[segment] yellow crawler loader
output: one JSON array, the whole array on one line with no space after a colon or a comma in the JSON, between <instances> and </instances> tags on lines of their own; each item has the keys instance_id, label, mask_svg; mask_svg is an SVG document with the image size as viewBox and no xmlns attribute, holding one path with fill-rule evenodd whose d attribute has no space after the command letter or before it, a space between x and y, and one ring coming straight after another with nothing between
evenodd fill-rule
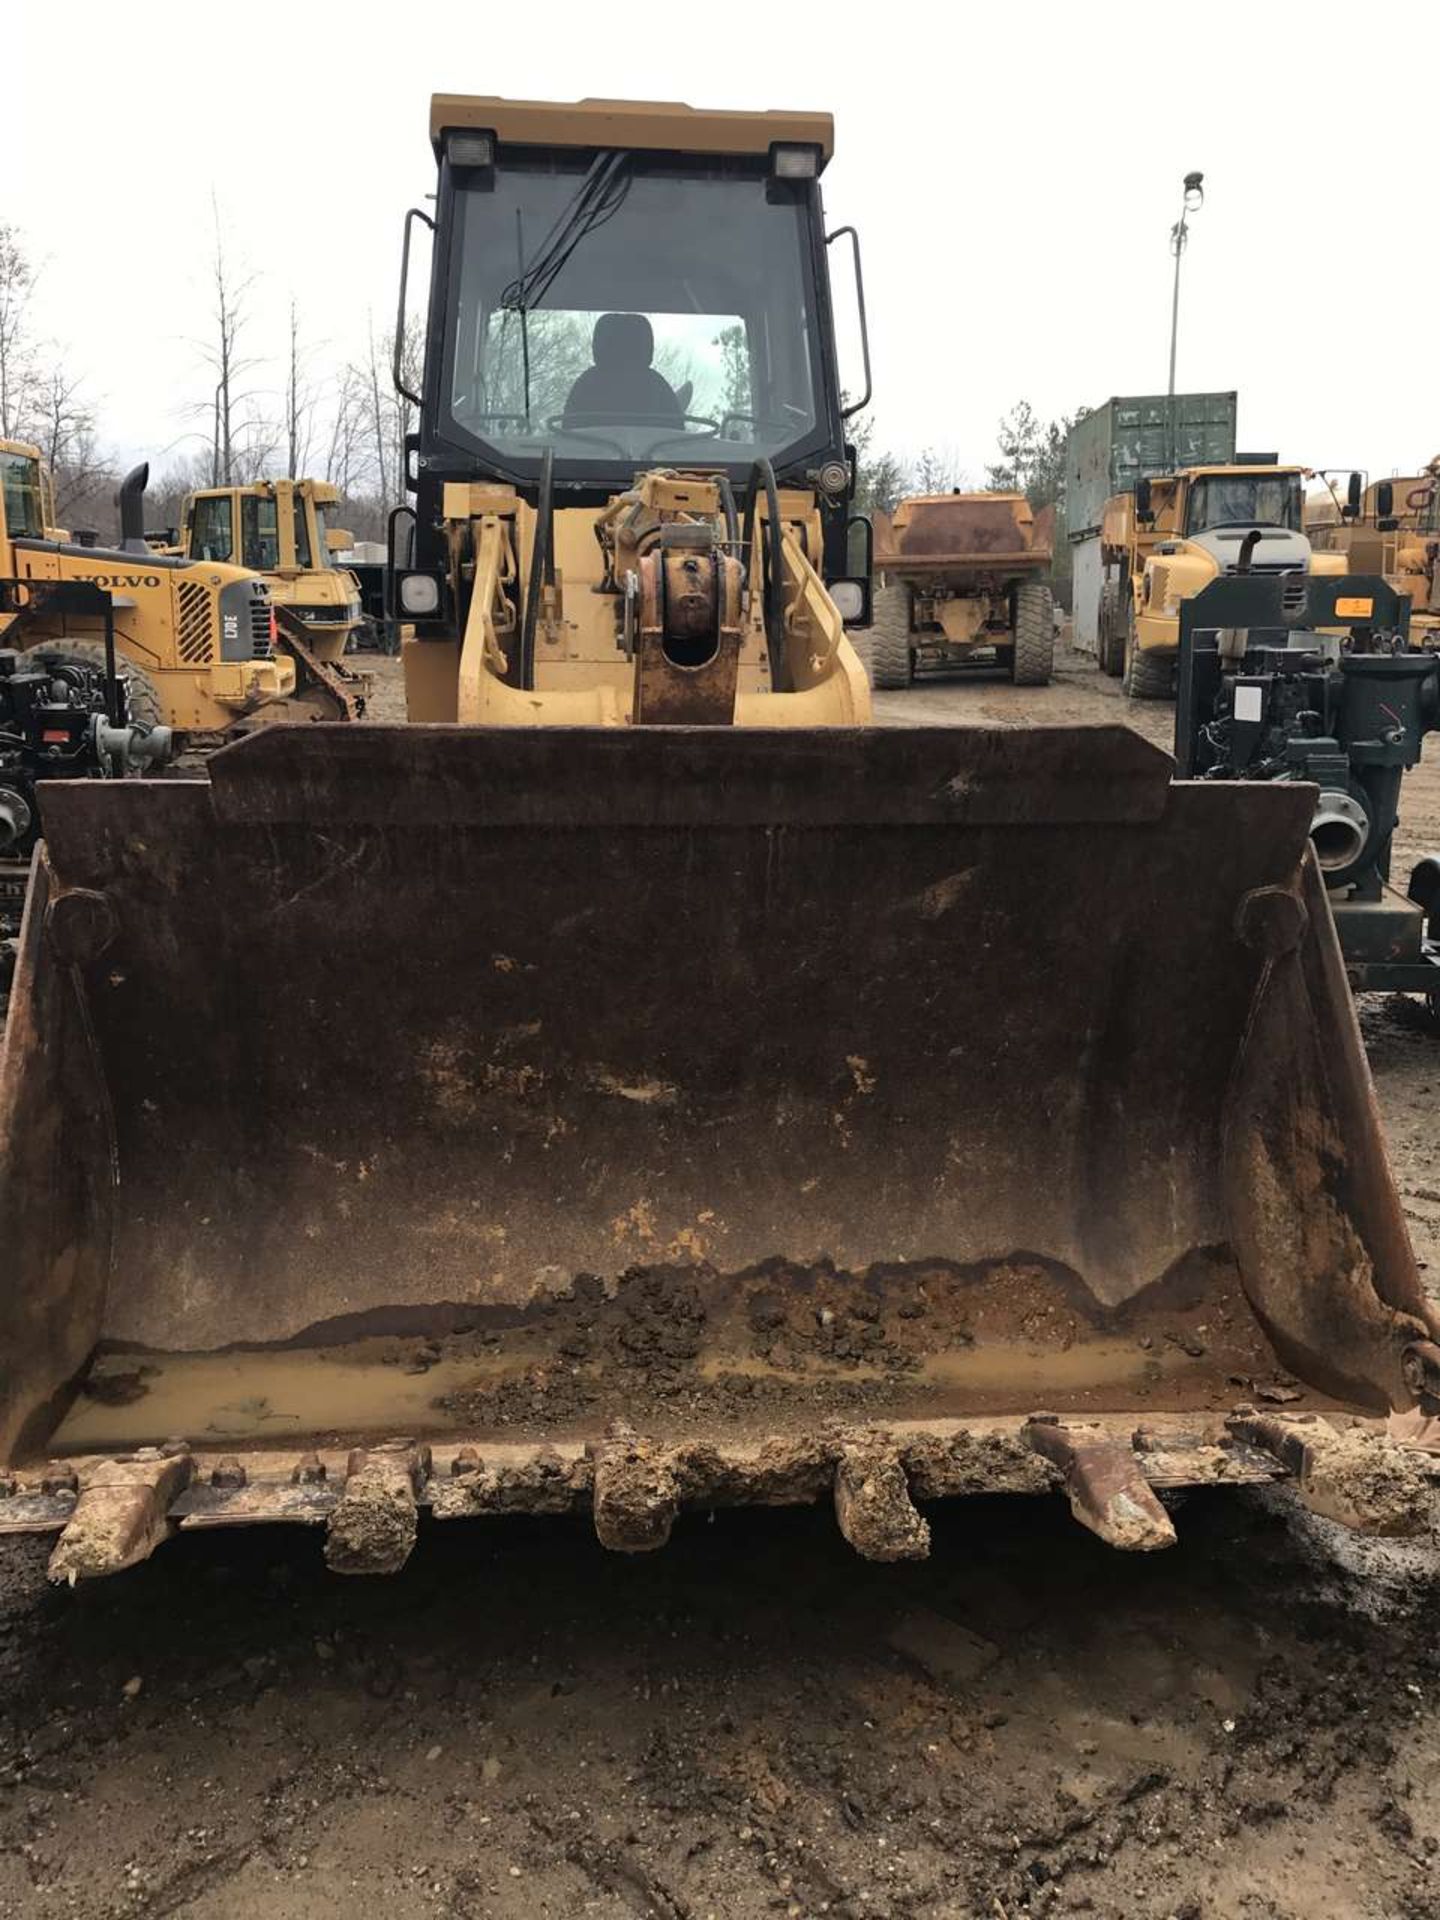
<instances>
[{"instance_id":1,"label":"yellow crawler loader","mask_svg":"<svg viewBox=\"0 0 1440 1920\"><path fill-rule=\"evenodd\" d=\"M358 582L349 571L336 565L330 555L352 546L351 533L327 525L326 514L340 503L339 491L328 483L306 478L280 478L241 485L203 489L186 496L179 550L187 559L243 564L265 576L280 631L280 642L297 664L297 698L313 707L319 717L361 718L370 692L369 676L352 672L343 665L348 644L362 623Z\"/></svg>"},{"instance_id":2,"label":"yellow crawler loader","mask_svg":"<svg viewBox=\"0 0 1440 1920\"><path fill-rule=\"evenodd\" d=\"M431 116L438 175L413 512L393 518L390 553L412 725L263 729L212 758L207 781L64 782L47 791L0 1071L0 1529L53 1531L56 1580L115 1572L185 1529L265 1521L316 1525L337 1571L393 1571L429 1521L586 1512L611 1548L657 1548L686 1509L831 1500L846 1539L882 1561L926 1553L925 1501L965 1492L1061 1492L1085 1526L1127 1550L1173 1541L1168 1488L1286 1481L1318 1512L1389 1534L1425 1525L1440 1336L1405 1234L1309 830L1316 795L1302 783L1172 782L1170 758L1123 727L877 729L845 621L864 623L869 569L846 573L852 483L827 260L855 236L826 231L819 182L833 139L828 116L438 97ZM1002 964L1002 992L956 990Z\"/></svg>"}]
</instances>

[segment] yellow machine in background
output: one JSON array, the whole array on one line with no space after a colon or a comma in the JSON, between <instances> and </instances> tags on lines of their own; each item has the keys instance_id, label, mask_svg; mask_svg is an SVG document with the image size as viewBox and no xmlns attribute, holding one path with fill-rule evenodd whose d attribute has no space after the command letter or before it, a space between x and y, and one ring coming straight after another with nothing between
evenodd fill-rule
<instances>
[{"instance_id":1,"label":"yellow machine in background","mask_svg":"<svg viewBox=\"0 0 1440 1920\"><path fill-rule=\"evenodd\" d=\"M339 491L328 483L311 479L280 478L241 486L198 490L185 498L179 550L188 559L237 563L266 575L274 606L288 608L303 624L315 652L325 661L340 661L361 619L358 587L351 573L333 562L332 554L348 550L354 542L348 531L328 526L327 515L341 501Z\"/></svg>"},{"instance_id":2,"label":"yellow machine in background","mask_svg":"<svg viewBox=\"0 0 1440 1920\"><path fill-rule=\"evenodd\" d=\"M276 652L276 624L268 587L253 570L156 554L143 537L143 496L149 469L142 466L128 475L120 490L122 541L116 550L72 543L53 527L48 482L37 448L20 442L0 442L0 625L4 644L94 664L103 654L104 623L92 594L66 591L74 587L99 589L112 611L116 644L130 684L131 709L146 725L160 723L186 733L218 733L294 694L295 666Z\"/></svg>"},{"instance_id":3,"label":"yellow machine in background","mask_svg":"<svg viewBox=\"0 0 1440 1920\"><path fill-rule=\"evenodd\" d=\"M1343 501L1335 483L1340 474L1323 470L1318 476L1324 486L1306 501L1306 532L1316 552L1341 555L1348 571L1383 576L1393 588L1411 598L1411 639L1418 644L1436 644L1440 636L1440 458L1436 456L1422 474L1396 477L1367 484L1359 471L1349 472Z\"/></svg>"},{"instance_id":4,"label":"yellow machine in background","mask_svg":"<svg viewBox=\"0 0 1440 1920\"><path fill-rule=\"evenodd\" d=\"M362 717L370 691L370 675L345 669L342 658L362 622L359 586L353 575L330 558L353 544L350 532L327 526L327 512L341 501L336 487L313 479L282 478L196 491L185 499L179 551L187 558L220 561L235 559L265 575L276 615L281 645L296 663L296 706L310 709L313 717L353 720Z\"/></svg>"},{"instance_id":5,"label":"yellow machine in background","mask_svg":"<svg viewBox=\"0 0 1440 1920\"><path fill-rule=\"evenodd\" d=\"M1305 574L1347 571L1341 555L1315 556L1302 528L1305 469L1259 463L1196 467L1138 482L1133 492L1116 495L1105 504L1100 552L1105 573L1099 616L1099 659L1104 672L1123 676L1126 694L1137 699L1164 699L1171 695L1179 640L1179 605L1217 578L1240 570L1246 555L1248 572L1294 575L1293 605L1303 606Z\"/></svg>"},{"instance_id":6,"label":"yellow machine in background","mask_svg":"<svg viewBox=\"0 0 1440 1920\"><path fill-rule=\"evenodd\" d=\"M1017 685L1046 684L1054 668L1054 605L1048 577L1053 557L1053 510L1046 509L1038 520L1023 492L966 493L957 489L949 494L906 496L877 527L875 564L884 581L876 589L869 653L873 684L878 688L908 687L918 670L962 666L976 659L1005 669Z\"/></svg>"}]
</instances>

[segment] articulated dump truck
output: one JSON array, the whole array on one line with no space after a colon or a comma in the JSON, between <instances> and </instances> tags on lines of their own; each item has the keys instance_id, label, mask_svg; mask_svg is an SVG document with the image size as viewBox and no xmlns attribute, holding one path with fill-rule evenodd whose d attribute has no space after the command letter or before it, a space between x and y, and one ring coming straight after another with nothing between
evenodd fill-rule
<instances>
[{"instance_id":1,"label":"articulated dump truck","mask_svg":"<svg viewBox=\"0 0 1440 1920\"><path fill-rule=\"evenodd\" d=\"M844 617L864 619L866 583L845 577L850 486L819 180L832 143L828 117L439 97L432 122L439 172L413 526L391 527L412 725L267 729L216 754L207 781L62 782L46 790L0 1077L0 1528L55 1533L51 1573L68 1582L133 1565L179 1530L265 1521L316 1525L338 1571L394 1571L426 1524L527 1512L588 1515L610 1548L657 1548L685 1509L831 1500L846 1539L880 1561L927 1552L926 1501L981 1492L1063 1493L1081 1523L1127 1550L1170 1543L1169 1488L1285 1481L1317 1512L1388 1534L1426 1525L1440 1334L1406 1239L1309 831L1315 794L1302 784L1172 783L1170 758L1124 728L876 730ZM956 990L1004 969L1004 992Z\"/></svg>"}]
</instances>

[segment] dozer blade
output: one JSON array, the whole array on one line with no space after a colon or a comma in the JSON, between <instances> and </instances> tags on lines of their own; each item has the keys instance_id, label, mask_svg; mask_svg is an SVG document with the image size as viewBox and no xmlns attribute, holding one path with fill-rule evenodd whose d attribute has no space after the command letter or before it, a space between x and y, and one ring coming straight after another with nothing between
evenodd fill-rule
<instances>
[{"instance_id":1,"label":"dozer blade","mask_svg":"<svg viewBox=\"0 0 1440 1920\"><path fill-rule=\"evenodd\" d=\"M273 1518L329 1522L329 1559L344 1571L400 1565L417 1516L592 1509L609 1545L656 1546L686 1503L834 1498L847 1537L880 1559L925 1552L918 1498L966 1490L1063 1488L1081 1520L1122 1547L1173 1538L1157 1486L1288 1476L1377 1527L1414 1521L1409 1460L1348 1424L1413 1406L1414 1345L1436 1337L1398 1209L1325 897L1306 852L1313 791L1289 784L1171 784L1169 758L1126 729L821 731L379 728L268 730L215 756L208 782L59 783L43 794L47 846L31 886L1 1081L0 1526L65 1526L55 1570L71 1579L143 1556L170 1527Z\"/></svg>"}]
</instances>

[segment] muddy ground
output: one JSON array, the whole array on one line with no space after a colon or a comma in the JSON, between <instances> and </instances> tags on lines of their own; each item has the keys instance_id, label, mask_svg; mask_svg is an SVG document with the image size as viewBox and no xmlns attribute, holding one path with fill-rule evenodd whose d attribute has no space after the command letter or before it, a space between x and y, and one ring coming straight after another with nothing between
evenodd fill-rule
<instances>
[{"instance_id":1,"label":"muddy ground","mask_svg":"<svg viewBox=\"0 0 1440 1920\"><path fill-rule=\"evenodd\" d=\"M591 1915L607 1920L998 1919L1078 1913L1130 1920L1440 1920L1440 1557L1430 1544L1363 1552L1271 1495L1190 1495L1176 1510L1180 1546L1152 1557L1115 1555L1072 1523L1058 1500L986 1500L934 1510L931 1561L885 1569L855 1559L826 1511L684 1516L663 1553L634 1559L602 1552L588 1527L566 1521L429 1526L404 1574L374 1583L326 1574L310 1531L185 1535L139 1571L71 1594L46 1588L40 1543L12 1545L0 1594L0 1915L321 1920L364 1912L495 1920ZM1405 1004L1374 999L1361 1016L1416 1247L1440 1281L1440 1038ZM1168 711L1128 708L1086 662L1066 655L1054 686L1022 694L984 677L880 697L886 723L1125 719L1164 740ZM1408 782L1402 856L1440 841L1440 755ZM388 663L381 715L397 703Z\"/></svg>"}]
</instances>

